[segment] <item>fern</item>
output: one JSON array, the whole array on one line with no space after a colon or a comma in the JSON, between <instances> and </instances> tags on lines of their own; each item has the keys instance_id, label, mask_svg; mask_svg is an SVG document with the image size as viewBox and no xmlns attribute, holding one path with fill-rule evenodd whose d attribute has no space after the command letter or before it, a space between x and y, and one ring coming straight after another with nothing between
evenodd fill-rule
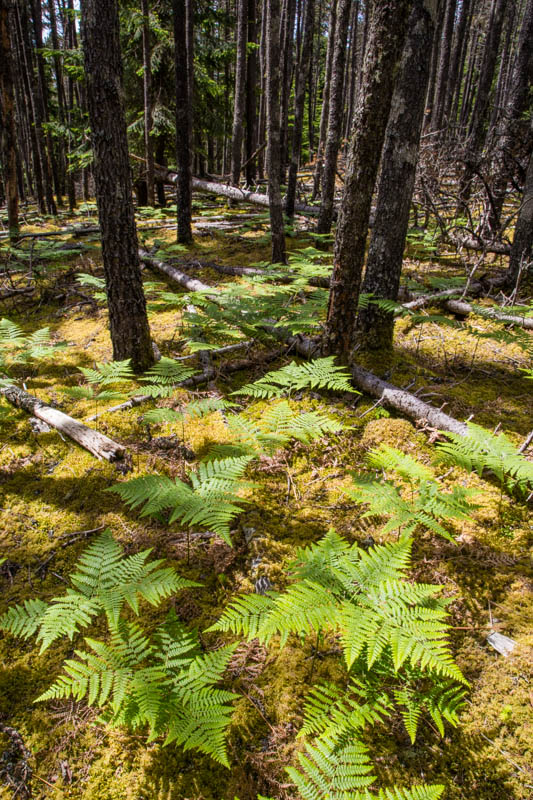
<instances>
[{"instance_id":1,"label":"fern","mask_svg":"<svg viewBox=\"0 0 533 800\"><path fill-rule=\"evenodd\" d=\"M345 490L347 495L358 503L367 504L370 508L362 516L387 516L391 517L382 530L386 533L396 529L410 535L419 525L453 542L455 540L441 523L443 519L466 519L478 507L470 501L477 492L460 486L454 486L450 492L443 492L430 469L410 456L386 445L369 452L368 459L370 466L395 472L408 486L409 492L402 491L392 481L383 479L375 480L368 477L352 474L353 486Z\"/></svg>"},{"instance_id":2,"label":"fern","mask_svg":"<svg viewBox=\"0 0 533 800\"><path fill-rule=\"evenodd\" d=\"M178 577L172 568L162 567L160 561L147 562L149 550L125 557L120 547L107 530L83 553L71 578L74 589L68 589L66 595L47 604L39 600L27 600L24 605L10 609L0 620L3 629L24 638L36 633L42 650L61 635L72 637L82 627L86 627L102 609L106 615L109 636L104 640L84 638L87 649L75 649L75 657L64 661L63 671L51 686L37 698L37 702L71 697L103 709L102 719L115 726L126 726L133 729L148 727L148 742L163 735L165 743L176 742L186 749L196 748L228 767L225 738L232 711L231 703L238 696L217 687L235 647L231 646L209 653L202 654L197 632L188 632L172 610L151 639L137 622L126 620L122 614L124 602L139 616L139 596L158 607L165 598L182 588L196 584Z\"/></svg>"},{"instance_id":3,"label":"fern","mask_svg":"<svg viewBox=\"0 0 533 800\"><path fill-rule=\"evenodd\" d=\"M137 615L139 596L153 605L159 605L163 599L185 587L197 585L178 576L173 569L161 566L161 561L147 562L150 549L125 558L122 549L107 528L86 550L80 558L71 577L72 586L63 597L53 598L48 605L33 599L10 609L0 619L0 628L26 639L38 630L37 641L41 643L41 652L47 649L54 640L66 635L71 639L80 629L88 626L99 613L104 612L110 626L115 626L126 602Z\"/></svg>"},{"instance_id":4,"label":"fern","mask_svg":"<svg viewBox=\"0 0 533 800\"><path fill-rule=\"evenodd\" d=\"M143 387L143 393L155 398L160 397L169 397L174 393L176 386L196 373L195 369L184 365L170 358L163 357L149 370L145 374L140 380L147 385Z\"/></svg>"},{"instance_id":5,"label":"fern","mask_svg":"<svg viewBox=\"0 0 533 800\"><path fill-rule=\"evenodd\" d=\"M80 368L80 370L85 377L88 383L103 386L130 380L134 378L134 374L131 368L130 359L120 361L112 361L108 363L98 363L95 369L85 368Z\"/></svg>"},{"instance_id":6,"label":"fern","mask_svg":"<svg viewBox=\"0 0 533 800\"><path fill-rule=\"evenodd\" d=\"M533 464L522 455L504 433L495 435L478 425L468 421L468 434L464 436L459 436L450 432L443 432L449 441L438 445L439 451L439 459L449 463L456 464L469 471L475 471L482 477L487 472L493 473L500 482L502 487L506 486L511 489L516 488L523 490L533 487Z\"/></svg>"},{"instance_id":7,"label":"fern","mask_svg":"<svg viewBox=\"0 0 533 800\"><path fill-rule=\"evenodd\" d=\"M278 370L267 373L264 377L253 383L244 386L232 394L242 394L260 398L278 397L286 393L305 388L325 388L336 391L357 393L350 384L350 374L342 367L334 364L334 357L326 357L299 365L295 361Z\"/></svg>"},{"instance_id":8,"label":"fern","mask_svg":"<svg viewBox=\"0 0 533 800\"><path fill-rule=\"evenodd\" d=\"M178 521L187 526L199 525L212 530L231 545L229 526L232 520L242 511L241 504L247 501L237 493L242 490L250 487L250 483L241 479L251 458L250 456L237 457L201 463L197 473L190 474L191 486L186 484L178 479L174 481L164 476L153 475L141 477L112 487L107 490L116 493L131 509L144 505L141 516L156 516L165 511L171 510L169 524Z\"/></svg>"},{"instance_id":9,"label":"fern","mask_svg":"<svg viewBox=\"0 0 533 800\"><path fill-rule=\"evenodd\" d=\"M285 644L290 633L304 634L320 630L329 630L340 634L344 657L348 670L364 654L368 670L386 655L390 656L396 674L404 666L419 667L424 671L458 681L464 680L451 655L447 641L446 602L437 598L441 587L405 581L404 574L410 559L411 541L405 537L394 543L375 547L365 553L355 545L348 546L333 530L316 545L301 552L294 567L297 580L283 593L270 592L263 596L243 595L231 604L210 630L229 631L268 643L274 635L281 635L281 646Z\"/></svg>"},{"instance_id":10,"label":"fern","mask_svg":"<svg viewBox=\"0 0 533 800\"><path fill-rule=\"evenodd\" d=\"M369 790L376 780L366 746L355 738L340 745L325 737L314 745L308 744L304 754L298 754L300 770L288 766L287 771L303 800L438 800L444 790L442 785L422 785L407 789L396 787L380 790L376 793Z\"/></svg>"},{"instance_id":11,"label":"fern","mask_svg":"<svg viewBox=\"0 0 533 800\"><path fill-rule=\"evenodd\" d=\"M222 398L214 397L208 397L188 403L181 411L177 411L167 408L159 408L146 412L143 416L144 421L148 423L175 422L184 422L187 417L190 419L200 419L214 412L234 407L235 404L230 403Z\"/></svg>"}]
</instances>

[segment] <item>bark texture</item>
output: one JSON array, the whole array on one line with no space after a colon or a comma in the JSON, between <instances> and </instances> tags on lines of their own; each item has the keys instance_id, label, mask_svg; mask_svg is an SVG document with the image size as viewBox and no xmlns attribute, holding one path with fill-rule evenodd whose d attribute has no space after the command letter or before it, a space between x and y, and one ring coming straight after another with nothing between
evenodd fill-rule
<instances>
[{"instance_id":1,"label":"bark texture","mask_svg":"<svg viewBox=\"0 0 533 800\"><path fill-rule=\"evenodd\" d=\"M123 460L126 455L126 449L102 434L89 428L73 418L56 409L43 403L37 398L14 386L9 386L1 390L4 397L15 407L26 411L62 433L93 454L99 459L103 459L113 462L119 460Z\"/></svg>"},{"instance_id":2,"label":"bark texture","mask_svg":"<svg viewBox=\"0 0 533 800\"><path fill-rule=\"evenodd\" d=\"M267 52L267 107L266 111L268 144L267 149L268 190L272 243L272 263L286 263L283 212L280 184L281 152L280 145L280 108L279 104L280 88L280 0L266 0L267 18L266 32L267 36L266 48Z\"/></svg>"},{"instance_id":3,"label":"bark texture","mask_svg":"<svg viewBox=\"0 0 533 800\"><path fill-rule=\"evenodd\" d=\"M16 239L19 232L19 199L17 181L17 155L15 121L15 109L11 47L9 10L10 0L0 0L0 139L8 217L8 226L10 238Z\"/></svg>"},{"instance_id":4,"label":"bark texture","mask_svg":"<svg viewBox=\"0 0 533 800\"><path fill-rule=\"evenodd\" d=\"M141 277L133 204L122 87L122 63L120 54L118 8L115 0L84 0L82 7L82 32L88 103L94 158L94 172L109 313L109 321L114 360L130 359L135 370L144 372L154 361Z\"/></svg>"},{"instance_id":5,"label":"bark texture","mask_svg":"<svg viewBox=\"0 0 533 800\"><path fill-rule=\"evenodd\" d=\"M377 203L362 290L376 298L397 299L412 195L414 185L430 64L432 43L436 19L436 2L415 0L408 24L408 32L396 87L393 97L382 157L382 166L378 189ZM359 342L368 348L392 348L394 315L383 310L374 304L370 304L359 312L357 323Z\"/></svg>"},{"instance_id":6,"label":"bark texture","mask_svg":"<svg viewBox=\"0 0 533 800\"><path fill-rule=\"evenodd\" d=\"M533 152L529 160L521 205L515 231L510 257L508 272L508 283L512 285L516 284L520 273L526 269L532 270L533 264Z\"/></svg>"},{"instance_id":7,"label":"bark texture","mask_svg":"<svg viewBox=\"0 0 533 800\"><path fill-rule=\"evenodd\" d=\"M343 91L346 50L351 4L351 0L338 0L337 12L329 103L328 123L322 184L322 193L320 210L317 225L317 232L323 234L330 232L333 216L333 208L338 155L342 130L344 92Z\"/></svg>"},{"instance_id":8,"label":"bark texture","mask_svg":"<svg viewBox=\"0 0 533 800\"><path fill-rule=\"evenodd\" d=\"M362 82L354 119L354 130L350 144L343 199L336 236L333 273L323 347L326 352L336 353L347 361L354 343L356 313L371 207L371 202L393 93L395 74L402 52L411 4L410 0L389 0L374 5L365 57Z\"/></svg>"},{"instance_id":9,"label":"bark texture","mask_svg":"<svg viewBox=\"0 0 533 800\"><path fill-rule=\"evenodd\" d=\"M247 34L247 0L238 0L237 11L236 56L235 81L233 126L232 131L231 172L231 178L234 186L238 186L241 172L243 133L246 103L246 56Z\"/></svg>"},{"instance_id":10,"label":"bark texture","mask_svg":"<svg viewBox=\"0 0 533 800\"><path fill-rule=\"evenodd\" d=\"M192 242L191 218L192 214L192 193L191 180L192 174L190 144L191 130L191 112L188 73L186 10L184 0L174 0L173 6L174 10L175 67L176 83L176 155L178 171L177 188L177 221L178 229L177 234L178 242L187 244Z\"/></svg>"}]
</instances>

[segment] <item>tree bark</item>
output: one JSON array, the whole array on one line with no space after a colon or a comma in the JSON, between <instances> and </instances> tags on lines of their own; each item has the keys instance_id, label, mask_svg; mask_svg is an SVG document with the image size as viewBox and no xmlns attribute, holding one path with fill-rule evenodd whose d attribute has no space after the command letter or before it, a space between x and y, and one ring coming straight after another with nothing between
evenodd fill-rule
<instances>
[{"instance_id":1,"label":"tree bark","mask_svg":"<svg viewBox=\"0 0 533 800\"><path fill-rule=\"evenodd\" d=\"M377 203L362 290L377 299L383 298L397 300L417 162L431 58L431 46L435 28L437 4L426 0L415 0L408 24L408 32L396 87L394 92L382 156L382 166L378 187ZM392 348L395 316L372 303L359 312L357 320L358 342L368 349Z\"/></svg>"},{"instance_id":2,"label":"tree bark","mask_svg":"<svg viewBox=\"0 0 533 800\"><path fill-rule=\"evenodd\" d=\"M272 263L286 263L283 212L280 184L281 153L280 148L280 108L279 104L280 84L280 4L279 0L266 0L267 20L266 30L267 38L266 46L267 64L266 88L267 100L266 116L267 120L267 162L269 203L272 243Z\"/></svg>"},{"instance_id":3,"label":"tree bark","mask_svg":"<svg viewBox=\"0 0 533 800\"><path fill-rule=\"evenodd\" d=\"M89 428L66 414L43 403L37 398L14 386L8 386L0 391L9 403L17 408L22 409L46 423L74 441L98 458L112 462L123 460L127 454L126 449L102 434Z\"/></svg>"},{"instance_id":4,"label":"tree bark","mask_svg":"<svg viewBox=\"0 0 533 800\"><path fill-rule=\"evenodd\" d=\"M246 101L246 58L247 36L247 0L237 0L236 62L235 75L234 108L232 135L231 168L231 178L233 186L239 186L242 158L243 129L244 125Z\"/></svg>"},{"instance_id":5,"label":"tree bark","mask_svg":"<svg viewBox=\"0 0 533 800\"><path fill-rule=\"evenodd\" d=\"M334 46L329 103L328 123L322 184L322 190L320 210L316 229L317 233L324 234L329 233L331 229L337 167L337 161L342 131L343 107L344 95L343 88L347 38L351 5L351 0L338 0L337 9L337 19L334 40Z\"/></svg>"},{"instance_id":6,"label":"tree bark","mask_svg":"<svg viewBox=\"0 0 533 800\"><path fill-rule=\"evenodd\" d=\"M7 203L9 236L14 242L17 238L19 233L19 200L17 180L17 153L15 119L15 111L10 31L11 24L10 15L10 0L0 0L0 138L6 199Z\"/></svg>"},{"instance_id":7,"label":"tree bark","mask_svg":"<svg viewBox=\"0 0 533 800\"><path fill-rule=\"evenodd\" d=\"M448 85L450 60L456 7L456 0L447 0L444 22L437 77L436 93L433 108L431 123L431 130L438 131L442 128L444 119L446 99L448 92Z\"/></svg>"},{"instance_id":8,"label":"tree bark","mask_svg":"<svg viewBox=\"0 0 533 800\"><path fill-rule=\"evenodd\" d=\"M522 271L532 268L533 262L533 152L531 153L527 170L521 206L515 228L513 243L511 249L508 271L508 285L515 286ZM533 135L533 126L530 133Z\"/></svg>"},{"instance_id":9,"label":"tree bark","mask_svg":"<svg viewBox=\"0 0 533 800\"><path fill-rule=\"evenodd\" d=\"M191 123L190 118L191 114L188 75L187 38L185 4L184 0L173 0L174 21L176 97L176 154L178 171L177 192L177 238L179 243L188 244L192 242L192 235L191 218L192 214L191 161Z\"/></svg>"},{"instance_id":10,"label":"tree bark","mask_svg":"<svg viewBox=\"0 0 533 800\"><path fill-rule=\"evenodd\" d=\"M151 132L153 124L152 113L152 87L151 56L148 0L141 0L141 8L143 17L142 30L143 60L143 84L144 106L144 136L146 167L146 178L148 201L148 205L155 206L154 181L154 161L153 148L151 140Z\"/></svg>"},{"instance_id":11,"label":"tree bark","mask_svg":"<svg viewBox=\"0 0 533 800\"><path fill-rule=\"evenodd\" d=\"M509 177L512 177L516 169L515 164L516 152L524 138L528 138L524 134L522 118L528 107L529 88L533 83L533 0L527 0L523 15L518 46L518 51L512 73L511 85L504 112L496 131L496 144L492 155L493 173L491 191L492 195L488 211L488 232L493 236L499 232L502 211Z\"/></svg>"},{"instance_id":12,"label":"tree bark","mask_svg":"<svg viewBox=\"0 0 533 800\"><path fill-rule=\"evenodd\" d=\"M256 178L256 159L254 155L257 148L257 110L256 93L257 71L257 51L256 47L257 31L257 13L256 0L247 0L248 6L248 30L247 35L249 46L246 69L246 149L246 164L245 168L246 182L248 186L255 184Z\"/></svg>"},{"instance_id":13,"label":"tree bark","mask_svg":"<svg viewBox=\"0 0 533 800\"><path fill-rule=\"evenodd\" d=\"M356 111L345 179L344 192L336 235L333 272L323 346L324 351L337 354L344 360L348 360L354 343L357 305L374 187L391 104L395 74L401 55L407 27L407 22L412 2L408 0L385 0L374 6L371 20L361 88Z\"/></svg>"},{"instance_id":14,"label":"tree bark","mask_svg":"<svg viewBox=\"0 0 533 800\"><path fill-rule=\"evenodd\" d=\"M326 56L326 67L322 97L322 105L319 129L319 135L316 164L315 166L312 197L314 201L319 195L322 178L323 164L323 159L328 125L329 103L334 46L334 35L336 24L337 0L331 0L328 27L329 32Z\"/></svg>"},{"instance_id":15,"label":"tree bark","mask_svg":"<svg viewBox=\"0 0 533 800\"><path fill-rule=\"evenodd\" d=\"M309 78L311 61L311 52L314 23L314 0L304 0L305 5L303 29L303 38L296 78L295 97L295 113L293 130L291 160L289 168L288 183L285 209L288 216L294 216L297 178L297 174L300 160L304 117L305 89Z\"/></svg>"},{"instance_id":16,"label":"tree bark","mask_svg":"<svg viewBox=\"0 0 533 800\"><path fill-rule=\"evenodd\" d=\"M109 320L114 360L130 359L134 370L145 371L154 360L141 277L133 204L122 87L122 63L120 51L118 9L116 0L84 0L82 7L82 32L89 116L94 156L94 172L109 313Z\"/></svg>"}]
</instances>

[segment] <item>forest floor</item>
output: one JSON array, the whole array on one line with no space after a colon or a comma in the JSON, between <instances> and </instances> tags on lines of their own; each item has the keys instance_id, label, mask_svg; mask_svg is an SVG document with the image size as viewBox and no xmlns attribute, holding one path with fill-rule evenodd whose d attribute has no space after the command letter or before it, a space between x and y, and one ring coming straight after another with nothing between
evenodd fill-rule
<instances>
[{"instance_id":1,"label":"forest floor","mask_svg":"<svg viewBox=\"0 0 533 800\"><path fill-rule=\"evenodd\" d=\"M109 527L128 553L149 547L182 575L202 584L181 594L176 609L181 619L205 631L237 593L252 591L261 576L278 590L287 584L287 562L333 527L351 542L393 540L396 533L381 534L379 520L362 517L360 508L342 491L350 484L350 471L371 472L364 459L370 449L386 442L430 465L435 457L434 433L389 412L365 396L306 390L289 398L294 409L319 411L339 420L345 428L308 446L297 442L251 464L249 476L256 484L232 530L233 549L216 536L192 535L189 560L185 530L142 518L105 489L124 479L113 465L98 460L54 432L33 434L27 416L2 402L0 421L0 543L5 562L0 565L1 612L31 597L49 599L64 591L65 580L95 530ZM426 720L413 746L400 720L365 734L383 784L445 783L447 800L526 800L533 797L533 525L529 505L501 492L497 485L459 468L435 465L444 487L458 484L479 489L478 508L468 520L449 523L456 543L422 532L415 537L412 576L424 582L442 584L451 604L452 652L471 687L458 728L447 727L444 740ZM314 655L312 642L291 641L282 652L253 643L240 646L230 666L228 683L240 694L229 735L230 770L195 752L146 740L138 731L112 730L96 721L97 712L73 701L33 702L51 683L73 646L63 641L39 656L35 642L0 637L0 722L18 730L31 754L33 798L100 800L255 800L258 793L283 800L292 796L284 768L294 756L308 682L335 679L340 669L337 650L326 642ZM452 327L438 321L415 324L403 317L396 322L394 354L379 354L364 365L398 386L405 387L460 420L470 419L492 431L499 426L518 447L532 429L531 384L519 369L531 367L531 355L510 338L483 338L495 325L478 314ZM94 401L69 397L62 389L85 383L79 369L112 359L106 311L95 286L78 284L77 273L103 277L96 235L24 241L25 264L36 276L36 292L4 300L2 314L30 334L48 325L53 339L67 344L39 362L12 365L9 373L35 395L82 421L94 413ZM167 399L108 414L102 401L97 421L88 423L126 447L132 458L131 477L152 473L183 477L212 444L231 440L222 413L179 424L144 425L143 413ZM265 215L249 209L223 209L206 201L195 205L195 244L185 251L166 250L176 236L173 228L140 231L147 248L155 244L169 258L244 266L268 261L269 246ZM143 271L153 337L164 357L186 356L183 308L168 295L181 291L147 269ZM407 286L443 287L467 274L476 257L431 248L412 236L402 279ZM258 356L256 369L220 377L195 391L177 390L172 405L213 394L224 395L295 358L290 353L264 367L259 356L269 348L263 343L247 354ZM294 256L316 243L302 219L287 243ZM244 283L201 265L187 272L214 286ZM492 629L517 642L512 655L504 658L486 642ZM238 399L257 419L273 401ZM79 217L62 216L60 227L96 219L93 205ZM505 267L504 258L489 257L483 268L490 273ZM213 648L229 637L202 633L205 646ZM237 341L213 330L210 341L221 344ZM160 619L161 611L148 610L145 619ZM7 736L0 734L0 753L8 748ZM12 790L4 784L0 797L12 797ZM0 775L5 770L6 754L0 756ZM23 231L41 230L38 220ZM327 248L322 261L332 263ZM533 458L533 444L524 454ZM42 230L54 229L49 219ZM148 211L138 218L150 222Z\"/></svg>"}]
</instances>

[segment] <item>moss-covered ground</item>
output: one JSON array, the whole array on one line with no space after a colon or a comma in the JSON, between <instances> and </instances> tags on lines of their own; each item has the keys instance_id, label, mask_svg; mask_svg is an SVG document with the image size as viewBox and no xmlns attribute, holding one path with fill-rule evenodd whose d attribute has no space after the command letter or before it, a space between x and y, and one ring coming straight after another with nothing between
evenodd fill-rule
<instances>
[{"instance_id":1,"label":"moss-covered ground","mask_svg":"<svg viewBox=\"0 0 533 800\"><path fill-rule=\"evenodd\" d=\"M365 518L343 492L351 470L366 471L365 453L386 442L430 464L435 453L433 432L382 409L371 398L307 391L290 399L295 408L321 410L340 420L347 429L307 446L296 443L256 462L249 472L256 486L232 533L233 549L216 537L193 536L189 564L185 530L139 517L105 489L124 478L112 465L98 460L54 432L33 434L27 415L2 404L0 466L1 611L32 596L47 599L62 593L72 566L95 531L108 525L129 553L148 547L202 587L184 591L175 607L184 621L205 631L237 592L253 591L257 577L267 576L275 589L287 585L287 565L298 549L316 541L332 526L350 541L384 541L378 520ZM453 526L455 544L420 531L415 540L413 578L443 584L450 599L453 651L471 687L459 728L448 727L444 739L425 721L413 746L399 720L367 735L380 777L390 783L443 782L448 800L526 800L533 797L533 523L528 504L501 493L498 486L465 471L437 466L444 485L464 484L479 489L479 509L466 521ZM311 679L335 679L342 671L337 650L327 641L312 659L312 645L295 639L281 652L252 643L239 646L226 682L240 694L229 735L230 770L192 751L146 743L142 733L108 729L82 702L33 703L51 682L76 643L64 642L39 655L35 643L0 635L0 723L17 729L31 753L33 797L55 800L255 800L258 793L283 800L294 796L283 768L294 758L305 695ZM365 365L460 419L469 418L491 430L499 425L518 446L532 429L531 386L519 368L531 366L531 357L514 342L475 337L496 327L479 315L453 328L434 323L415 325L404 317L396 323L395 353L366 357ZM79 369L112 359L104 304L93 299L93 288L75 283L78 271L102 277L98 241L79 237L81 252L47 251L32 264L39 274L34 295L6 300L1 313L30 332L49 325L53 339L68 345L43 360L10 366L10 374L34 394L82 420L94 413L94 401L70 399L61 389L84 383ZM154 472L183 477L191 465L183 457L182 441L200 458L211 444L231 439L220 413L182 425L145 426L141 416L148 405L101 415L92 425L129 449L133 477ZM241 266L268 260L269 245L262 218L238 217L252 212L199 203L196 221L212 216L232 220L233 229L198 228L194 245L180 257ZM429 254L413 247L406 261L404 278L425 282L465 277L469 255ZM184 355L181 309L152 302L150 321L154 339L164 356ZM194 392L177 391L172 404L217 392L223 395L263 374L264 366L214 381ZM508 658L496 653L485 640L492 629L512 638L517 646ZM147 244L173 242L172 228L142 231ZM233 280L202 266L193 274L212 284ZM314 243L303 229L287 241L291 250ZM167 291L180 291L146 271L145 280ZM225 641L221 635L202 634L203 644L210 649ZM0 754L10 746L5 734L0 734ZM165 612L145 611L148 623ZM12 797L12 789L2 786L0 797ZM496 261L485 266L496 271L506 263ZM253 405L258 416L266 406L260 400ZM288 355L268 368L288 363ZM149 286L149 301L158 298ZM0 773L7 761L0 755Z\"/></svg>"}]
</instances>

